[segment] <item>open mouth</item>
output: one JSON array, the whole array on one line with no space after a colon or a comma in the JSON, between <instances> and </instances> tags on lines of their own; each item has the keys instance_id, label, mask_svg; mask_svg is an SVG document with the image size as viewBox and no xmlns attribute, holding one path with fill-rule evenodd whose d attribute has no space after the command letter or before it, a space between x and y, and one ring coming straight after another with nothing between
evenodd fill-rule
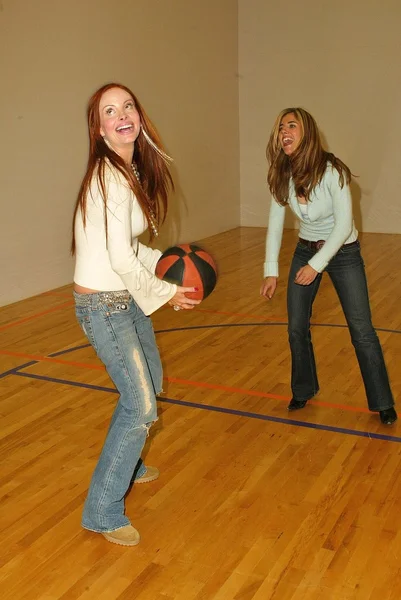
<instances>
[{"instance_id":1,"label":"open mouth","mask_svg":"<svg viewBox=\"0 0 401 600\"><path fill-rule=\"evenodd\" d=\"M292 138L288 137L284 137L282 141L283 148L284 147L286 147L292 144L294 140Z\"/></svg>"},{"instance_id":2,"label":"open mouth","mask_svg":"<svg viewBox=\"0 0 401 600\"><path fill-rule=\"evenodd\" d=\"M116 128L116 131L124 134L132 132L134 129L133 125L131 124L126 124L128 125L123 125L119 127Z\"/></svg>"}]
</instances>

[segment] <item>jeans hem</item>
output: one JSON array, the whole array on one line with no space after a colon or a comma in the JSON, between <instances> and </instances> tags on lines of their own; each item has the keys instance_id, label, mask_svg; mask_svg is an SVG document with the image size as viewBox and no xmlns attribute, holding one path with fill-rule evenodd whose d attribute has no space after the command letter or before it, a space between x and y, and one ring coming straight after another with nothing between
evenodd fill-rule
<instances>
[{"instance_id":1,"label":"jeans hem","mask_svg":"<svg viewBox=\"0 0 401 600\"><path fill-rule=\"evenodd\" d=\"M109 533L115 531L124 527L128 525L130 525L132 524L128 521L125 525L121 525L115 528L111 529L96 529L92 527L86 526L85 524L81 523L82 528L84 528L86 530L97 533Z\"/></svg>"},{"instance_id":2,"label":"jeans hem","mask_svg":"<svg viewBox=\"0 0 401 600\"><path fill-rule=\"evenodd\" d=\"M390 405L385 406L387 407L382 407L374 408L368 407L370 412L379 412L384 410L388 410L392 408L394 408L395 404L394 403Z\"/></svg>"},{"instance_id":3,"label":"jeans hem","mask_svg":"<svg viewBox=\"0 0 401 600\"><path fill-rule=\"evenodd\" d=\"M299 402L306 402L313 398L318 394L319 390L319 387L313 394L305 398L300 398L296 396L295 397L294 393L292 399Z\"/></svg>"}]
</instances>

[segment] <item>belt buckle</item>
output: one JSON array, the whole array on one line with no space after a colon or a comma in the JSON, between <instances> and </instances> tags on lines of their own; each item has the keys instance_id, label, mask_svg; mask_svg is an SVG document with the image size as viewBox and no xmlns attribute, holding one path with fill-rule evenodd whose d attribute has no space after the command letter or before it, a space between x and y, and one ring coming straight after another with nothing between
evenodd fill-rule
<instances>
[{"instance_id":1,"label":"belt buckle","mask_svg":"<svg viewBox=\"0 0 401 600\"><path fill-rule=\"evenodd\" d=\"M325 242L325 240L319 240L316 242L316 246L317 250L319 250L324 246Z\"/></svg>"}]
</instances>

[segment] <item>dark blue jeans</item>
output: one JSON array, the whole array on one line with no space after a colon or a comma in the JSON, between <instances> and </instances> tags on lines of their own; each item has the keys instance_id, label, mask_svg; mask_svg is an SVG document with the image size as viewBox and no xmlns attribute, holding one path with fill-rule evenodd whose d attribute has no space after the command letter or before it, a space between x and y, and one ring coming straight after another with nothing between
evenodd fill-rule
<instances>
[{"instance_id":1,"label":"dark blue jeans","mask_svg":"<svg viewBox=\"0 0 401 600\"><path fill-rule=\"evenodd\" d=\"M390 408L394 403L380 343L372 323L365 270L359 243L343 246L331 260L325 270L329 274L341 303L359 364L365 388L369 410L378 411ZM320 285L322 273L309 285L305 286L294 283L297 271L308 263L316 251L299 241L295 250L290 270L287 293L288 329L292 360L291 384L293 397L297 400L307 400L313 397L319 389L316 367L310 329L310 321L313 303Z\"/></svg>"}]
</instances>

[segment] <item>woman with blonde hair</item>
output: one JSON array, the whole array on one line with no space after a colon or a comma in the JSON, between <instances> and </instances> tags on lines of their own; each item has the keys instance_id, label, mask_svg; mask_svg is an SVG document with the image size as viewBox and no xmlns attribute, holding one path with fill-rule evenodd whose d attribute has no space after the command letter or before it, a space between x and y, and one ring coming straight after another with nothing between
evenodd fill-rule
<instances>
[{"instance_id":1,"label":"woman with blonde hair","mask_svg":"<svg viewBox=\"0 0 401 600\"><path fill-rule=\"evenodd\" d=\"M278 274L278 260L284 225L285 207L289 206L300 222L299 238L293 257L288 280L287 296L288 328L292 362L291 380L292 398L288 406L289 411L301 409L319 390L310 326L312 306L320 285L323 272L327 272L333 283L345 315L363 379L369 410L379 413L382 424L391 425L397 418L381 346L372 324L365 270L353 217L350 189L351 171L339 158L323 149L317 125L312 116L302 108L287 108L278 115L268 143L267 154L269 165L268 182L272 197L269 218L264 269L265 278L261 288L261 295L271 300L276 290Z\"/></svg>"},{"instance_id":2,"label":"woman with blonde hair","mask_svg":"<svg viewBox=\"0 0 401 600\"><path fill-rule=\"evenodd\" d=\"M100 88L90 99L87 112L90 144L88 165L75 206L72 251L76 258L74 281L74 294L77 318L85 334L103 363L120 394L100 457L93 475L84 508L82 523L84 528L103 534L108 541L131 547L139 542L139 533L131 524L124 510L124 498L132 482L145 483L157 478L160 472L154 467L144 467L141 455L151 424L157 419L156 396L162 390L162 367L149 314L168 303L176 310L193 308L199 301L188 298L185 293L194 292L195 288L180 287L157 278L154 270L161 253L139 242L138 237L149 227L151 240L156 236L167 211L167 197L172 181L168 166L169 158L162 149L156 130L132 91L123 85L111 83Z\"/></svg>"}]
</instances>

